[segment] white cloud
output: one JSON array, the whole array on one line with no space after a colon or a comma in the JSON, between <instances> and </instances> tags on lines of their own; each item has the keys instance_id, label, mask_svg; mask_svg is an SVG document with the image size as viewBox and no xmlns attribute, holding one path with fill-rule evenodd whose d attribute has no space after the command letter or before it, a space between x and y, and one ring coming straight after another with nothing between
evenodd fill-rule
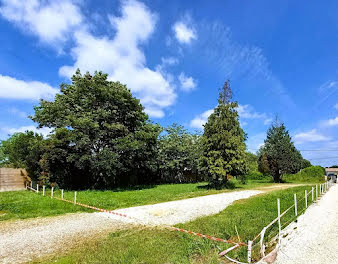
<instances>
[{"instance_id":1,"label":"white cloud","mask_svg":"<svg viewBox=\"0 0 338 264\"><path fill-rule=\"evenodd\" d=\"M199 129L203 129L203 125L207 122L208 118L213 112L215 110L211 109L210 109L197 116L192 120L191 119L190 125L191 127Z\"/></svg>"},{"instance_id":2,"label":"white cloud","mask_svg":"<svg viewBox=\"0 0 338 264\"><path fill-rule=\"evenodd\" d=\"M264 121L264 125L268 125L274 120L271 118L266 118Z\"/></svg>"},{"instance_id":3,"label":"white cloud","mask_svg":"<svg viewBox=\"0 0 338 264\"><path fill-rule=\"evenodd\" d=\"M31 126L22 126L18 128L3 128L2 130L11 135L11 134L23 132L29 131L33 131L33 132L41 134L45 137L53 130L51 129L46 127L42 128L37 128L33 125L29 125Z\"/></svg>"},{"instance_id":4,"label":"white cloud","mask_svg":"<svg viewBox=\"0 0 338 264\"><path fill-rule=\"evenodd\" d=\"M247 104L248 105L238 105L237 109L240 119L241 125L244 126L248 125L248 122L243 120L244 119L262 119L265 125L269 124L272 120L272 118L270 118L264 113L259 113L254 111L253 107ZM199 129L203 129L203 125L206 123L208 118L213 111L213 109L210 109L197 116L190 122L190 126Z\"/></svg>"},{"instance_id":5,"label":"white cloud","mask_svg":"<svg viewBox=\"0 0 338 264\"><path fill-rule=\"evenodd\" d=\"M301 144L307 142L312 142L327 141L331 139L332 138L330 138L319 133L318 133L316 129L312 129L312 130L306 132L302 132L297 134L293 136L293 140L294 139L296 144Z\"/></svg>"},{"instance_id":6,"label":"white cloud","mask_svg":"<svg viewBox=\"0 0 338 264\"><path fill-rule=\"evenodd\" d=\"M328 126L337 126L338 124L338 117L324 121L324 124Z\"/></svg>"},{"instance_id":7,"label":"white cloud","mask_svg":"<svg viewBox=\"0 0 338 264\"><path fill-rule=\"evenodd\" d=\"M135 96L139 97L141 102L145 107L147 113L153 117L164 117L163 109L171 105L175 102L176 96L174 88L169 79L158 70L152 70L146 66L146 58L140 46L148 40L155 28L157 16L151 12L144 4L136 1L123 1L121 9L121 17L110 16L109 18L112 26L116 33L113 39L106 36L101 37L97 37L85 31L78 31L74 33L76 44L71 51L75 63L71 66L64 66L59 69L60 76L71 77L77 68L83 71L93 72L99 70L109 74L109 79L127 84Z\"/></svg>"},{"instance_id":8,"label":"white cloud","mask_svg":"<svg viewBox=\"0 0 338 264\"><path fill-rule=\"evenodd\" d=\"M65 42L66 38L74 29L83 24L83 18L79 8L70 0L50 1L26 0L22 1L20 0L1 0L0 13L8 21L12 22L24 31L36 35L40 40L53 46Z\"/></svg>"},{"instance_id":9,"label":"white cloud","mask_svg":"<svg viewBox=\"0 0 338 264\"><path fill-rule=\"evenodd\" d=\"M334 106L334 108L338 110L338 104L337 102Z\"/></svg>"},{"instance_id":10,"label":"white cloud","mask_svg":"<svg viewBox=\"0 0 338 264\"><path fill-rule=\"evenodd\" d=\"M187 91L193 90L196 86L197 85L195 80L191 77L185 76L186 75L182 72L181 72L178 78L180 82L182 90Z\"/></svg>"},{"instance_id":11,"label":"white cloud","mask_svg":"<svg viewBox=\"0 0 338 264\"><path fill-rule=\"evenodd\" d=\"M245 105L238 105L238 106L237 110L240 118L243 119L262 119L265 126L272 122L272 118L268 117L269 116L265 113L259 113L254 110L253 107L247 104Z\"/></svg>"},{"instance_id":12,"label":"white cloud","mask_svg":"<svg viewBox=\"0 0 338 264\"><path fill-rule=\"evenodd\" d=\"M245 105L238 105L237 109L238 113L241 118L254 119L266 118L266 114L262 114L255 112L251 106L247 104Z\"/></svg>"},{"instance_id":13,"label":"white cloud","mask_svg":"<svg viewBox=\"0 0 338 264\"><path fill-rule=\"evenodd\" d=\"M189 27L186 23L182 21L179 21L174 24L173 28L175 35L176 38L180 43L189 44L192 40L197 38L197 36L194 28L193 27Z\"/></svg>"},{"instance_id":14,"label":"white cloud","mask_svg":"<svg viewBox=\"0 0 338 264\"><path fill-rule=\"evenodd\" d=\"M30 99L37 100L41 98L52 98L58 91L58 90L45 83L40 82L36 81L28 81L18 80L9 76L4 76L0 74L0 98L15 99Z\"/></svg>"}]
</instances>

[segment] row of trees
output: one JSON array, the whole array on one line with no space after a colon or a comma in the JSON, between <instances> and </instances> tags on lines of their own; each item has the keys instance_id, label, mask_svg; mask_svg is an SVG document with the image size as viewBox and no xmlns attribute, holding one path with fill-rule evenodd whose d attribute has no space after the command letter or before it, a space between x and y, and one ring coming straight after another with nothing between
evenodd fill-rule
<instances>
[{"instance_id":1,"label":"row of trees","mask_svg":"<svg viewBox=\"0 0 338 264\"><path fill-rule=\"evenodd\" d=\"M190 133L181 126L175 124L164 129L157 124L151 123L138 99L134 98L126 86L118 82L110 82L107 75L97 71L93 76L88 73L83 75L78 70L69 84L61 84L61 90L52 101L41 100L40 105L35 107L35 115L30 118L41 127L49 127L53 132L46 138L33 132L17 133L1 143L0 150L0 163L4 166L25 167L32 178L36 180L55 182L64 188L110 188L120 186L170 182L198 181L206 177L213 186L225 186L230 175L235 176L243 175L258 164L252 161L257 159L260 171L273 175L275 181L280 181L282 173L291 173L300 169L304 160L294 146L283 124L275 122L268 131L267 138L258 156L246 153L246 135L240 126L237 110L238 104L232 101L230 82L226 81L219 94L218 104L205 125L203 135Z\"/></svg>"}]
</instances>

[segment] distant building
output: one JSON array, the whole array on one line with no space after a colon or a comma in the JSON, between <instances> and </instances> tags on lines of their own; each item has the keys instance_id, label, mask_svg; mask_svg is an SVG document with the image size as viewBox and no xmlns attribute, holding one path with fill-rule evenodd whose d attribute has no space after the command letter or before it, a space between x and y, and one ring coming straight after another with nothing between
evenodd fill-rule
<instances>
[{"instance_id":1,"label":"distant building","mask_svg":"<svg viewBox=\"0 0 338 264\"><path fill-rule=\"evenodd\" d=\"M326 175L328 180L332 180L333 182L337 182L338 172L338 168L325 168L325 175Z\"/></svg>"}]
</instances>

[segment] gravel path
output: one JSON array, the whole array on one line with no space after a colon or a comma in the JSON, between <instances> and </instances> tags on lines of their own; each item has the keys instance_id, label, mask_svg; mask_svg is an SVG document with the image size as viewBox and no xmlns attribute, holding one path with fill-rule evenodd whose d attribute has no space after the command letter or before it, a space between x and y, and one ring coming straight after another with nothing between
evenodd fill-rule
<instances>
[{"instance_id":1,"label":"gravel path","mask_svg":"<svg viewBox=\"0 0 338 264\"><path fill-rule=\"evenodd\" d=\"M338 263L338 184L336 184L315 204L311 205L305 213L299 217L297 223L290 224L283 232L287 236L282 239L280 248L277 252L277 258L275 263L282 264L305 264L312 263L329 264Z\"/></svg>"},{"instance_id":2,"label":"gravel path","mask_svg":"<svg viewBox=\"0 0 338 264\"><path fill-rule=\"evenodd\" d=\"M61 216L16 221L5 223L0 223L0 263L20 263L25 262L56 252L60 252L64 249L68 249L95 234L95 237L106 231L111 231L129 227L131 223L156 225L167 224L175 224L190 221L199 217L217 213L223 210L233 202L240 199L244 199L263 192L254 190L243 191L224 193L157 204L129 208L116 210L116 212L123 212L134 219L120 217L105 213L85 213L69 214Z\"/></svg>"},{"instance_id":3,"label":"gravel path","mask_svg":"<svg viewBox=\"0 0 338 264\"><path fill-rule=\"evenodd\" d=\"M248 197L262 193L264 191L252 190L232 192L210 195L193 198L162 203L128 208L116 210L116 212L126 214L134 219L125 219L126 222L133 222L133 220L140 224L159 225L173 225L190 221L200 217L218 213L224 209L236 200L250 198ZM103 213L108 217L114 219L119 219L119 217L107 213Z\"/></svg>"},{"instance_id":4,"label":"gravel path","mask_svg":"<svg viewBox=\"0 0 338 264\"><path fill-rule=\"evenodd\" d=\"M128 225L118 220L113 221L105 217L102 217L101 213L78 213L76 214L69 214L61 216L13 221L0 225L0 263L18 263L27 262L33 259L56 252L62 252L63 249L69 249L95 234L95 238L108 231L115 231L126 227Z\"/></svg>"}]
</instances>

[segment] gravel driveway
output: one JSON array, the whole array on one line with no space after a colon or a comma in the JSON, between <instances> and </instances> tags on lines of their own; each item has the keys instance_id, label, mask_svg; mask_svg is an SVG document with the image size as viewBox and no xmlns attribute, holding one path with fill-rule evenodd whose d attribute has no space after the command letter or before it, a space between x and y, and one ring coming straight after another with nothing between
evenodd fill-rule
<instances>
[{"instance_id":1,"label":"gravel driveway","mask_svg":"<svg viewBox=\"0 0 338 264\"><path fill-rule=\"evenodd\" d=\"M282 264L306 264L310 263L323 264L329 264L338 263L338 184L336 184L315 204L311 205L305 213L299 217L297 223L290 224L283 232L283 233L288 235L282 239L280 248L277 252L277 258L275 263Z\"/></svg>"},{"instance_id":2,"label":"gravel driveway","mask_svg":"<svg viewBox=\"0 0 338 264\"><path fill-rule=\"evenodd\" d=\"M131 223L159 225L164 224L174 224L186 222L199 217L217 213L223 210L233 202L240 199L244 199L263 192L254 190L249 190L245 191L230 192L187 199L163 203L116 210L116 212L122 212L132 217L137 219L137 221L105 213L83 213L71 214L60 216L16 221L0 224L0 263L17 263L26 262L54 252L59 252L63 249L70 248L95 234L95 237L106 231L111 231L129 227Z\"/></svg>"}]
</instances>

